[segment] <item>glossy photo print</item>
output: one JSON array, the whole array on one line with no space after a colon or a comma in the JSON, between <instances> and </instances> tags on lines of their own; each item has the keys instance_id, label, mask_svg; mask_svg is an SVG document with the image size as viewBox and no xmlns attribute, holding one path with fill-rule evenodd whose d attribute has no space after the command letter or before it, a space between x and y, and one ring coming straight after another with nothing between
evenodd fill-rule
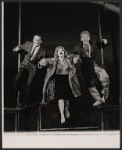
<instances>
[{"instance_id":1,"label":"glossy photo print","mask_svg":"<svg viewBox=\"0 0 122 150\"><path fill-rule=\"evenodd\" d=\"M91 1L87 2L78 1L74 1L44 2L45 1L15 2L1 2L1 36L2 76L1 80L2 86L2 148L120 148L120 107L122 102L120 94L120 15L120 2Z\"/></svg>"}]
</instances>

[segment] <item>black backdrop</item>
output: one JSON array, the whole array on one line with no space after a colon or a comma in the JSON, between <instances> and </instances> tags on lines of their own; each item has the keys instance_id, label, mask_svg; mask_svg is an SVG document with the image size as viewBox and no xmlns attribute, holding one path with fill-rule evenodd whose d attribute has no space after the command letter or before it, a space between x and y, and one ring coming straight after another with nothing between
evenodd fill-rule
<instances>
[{"instance_id":1,"label":"black backdrop","mask_svg":"<svg viewBox=\"0 0 122 150\"><path fill-rule=\"evenodd\" d=\"M43 46L48 52L49 57L53 56L53 53L56 46L60 45L64 46L69 53L73 52L74 48L79 42L79 33L84 30L88 30L91 34L93 40L99 39L98 20L98 16L97 7L95 4L87 3L31 3L22 3L22 30L21 28L22 39L21 44L28 40L32 40L33 35L37 33L42 34ZM119 16L115 13L109 10L105 10L100 6L101 24L102 34L103 38L108 38L108 46L104 50L104 58L106 70L110 76L110 95L107 101L108 104L113 104L118 103L119 99L119 42L120 38L119 31ZM10 107L16 105L16 101L13 100L13 82L17 72L17 54L12 52L12 48L18 44L18 15L19 3L10 3L6 2L5 5L5 16L4 14L5 20L5 39L4 62L4 103L5 107Z\"/></svg>"}]
</instances>

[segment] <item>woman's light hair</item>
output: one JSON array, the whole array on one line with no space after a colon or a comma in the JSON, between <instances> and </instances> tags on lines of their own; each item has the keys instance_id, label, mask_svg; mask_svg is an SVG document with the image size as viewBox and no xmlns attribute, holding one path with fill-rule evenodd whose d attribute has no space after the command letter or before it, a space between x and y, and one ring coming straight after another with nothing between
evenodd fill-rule
<instances>
[{"instance_id":1,"label":"woman's light hair","mask_svg":"<svg viewBox=\"0 0 122 150\"><path fill-rule=\"evenodd\" d=\"M80 36L81 38L83 34L87 34L89 37L90 39L90 33L87 31L82 31L80 34Z\"/></svg>"},{"instance_id":2,"label":"woman's light hair","mask_svg":"<svg viewBox=\"0 0 122 150\"><path fill-rule=\"evenodd\" d=\"M67 57L68 53L64 48L63 46L58 46L55 48L54 57L57 58L58 58L58 50L61 49L64 51L64 57Z\"/></svg>"}]
</instances>

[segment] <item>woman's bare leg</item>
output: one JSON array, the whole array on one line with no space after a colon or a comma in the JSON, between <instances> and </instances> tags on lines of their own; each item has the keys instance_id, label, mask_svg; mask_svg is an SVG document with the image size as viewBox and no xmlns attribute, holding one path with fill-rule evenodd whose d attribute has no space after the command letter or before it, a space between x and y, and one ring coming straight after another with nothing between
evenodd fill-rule
<instances>
[{"instance_id":1,"label":"woman's bare leg","mask_svg":"<svg viewBox=\"0 0 122 150\"><path fill-rule=\"evenodd\" d=\"M61 124L65 123L64 108L64 101L65 100L61 99L59 100L58 101L58 105L61 116Z\"/></svg>"},{"instance_id":2,"label":"woman's bare leg","mask_svg":"<svg viewBox=\"0 0 122 150\"><path fill-rule=\"evenodd\" d=\"M65 117L68 118L70 117L69 106L69 101L67 100L65 100Z\"/></svg>"}]
</instances>

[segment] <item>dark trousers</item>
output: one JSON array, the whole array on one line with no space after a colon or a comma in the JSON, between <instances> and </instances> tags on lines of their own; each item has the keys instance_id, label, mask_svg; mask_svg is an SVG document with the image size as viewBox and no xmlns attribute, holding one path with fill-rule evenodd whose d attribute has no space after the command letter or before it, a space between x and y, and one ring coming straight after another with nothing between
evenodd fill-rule
<instances>
[{"instance_id":1,"label":"dark trousers","mask_svg":"<svg viewBox=\"0 0 122 150\"><path fill-rule=\"evenodd\" d=\"M19 71L16 76L15 80L14 81L14 98L17 100L18 91L20 91L21 94L20 87L22 82L23 84L23 80L25 80L25 78L23 77L27 76L28 73L28 75L27 80L25 92L25 96L24 101L22 105L27 105L27 101L28 103L30 93L33 80L34 76L35 76L36 72L37 69L32 67L31 65L31 68L28 64L27 66L21 67Z\"/></svg>"}]
</instances>

